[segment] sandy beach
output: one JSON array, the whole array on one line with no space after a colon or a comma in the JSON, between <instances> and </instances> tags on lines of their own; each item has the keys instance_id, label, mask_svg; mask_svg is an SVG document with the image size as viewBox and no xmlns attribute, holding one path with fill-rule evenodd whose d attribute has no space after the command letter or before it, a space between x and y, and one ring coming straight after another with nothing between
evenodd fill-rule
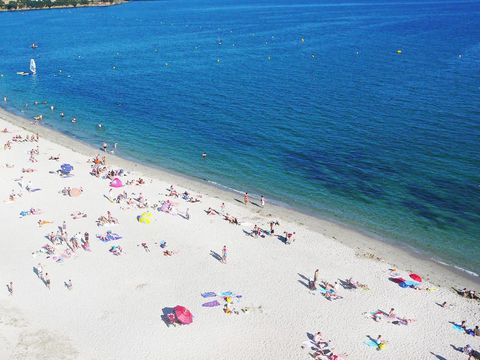
<instances>
[{"instance_id":1,"label":"sandy beach","mask_svg":"<svg viewBox=\"0 0 480 360\"><path fill-rule=\"evenodd\" d=\"M475 289L478 284L475 279L414 255L410 252L339 225L266 203L264 208L256 197L245 206L242 194L233 194L195 180L137 164L97 150L44 127L32 125L16 116L0 110L0 129L9 129L0 133L0 214L3 226L0 253L0 319L0 359L308 359L468 359L462 348L468 344L478 351L480 339L455 326L465 320L467 330L473 330L480 320L478 301L461 297L450 287ZM186 306L194 316L189 325L169 324L168 315L176 305ZM413 272L423 279L412 287L400 287L400 278L411 284ZM35 134L39 134L39 141L20 141ZM317 331L322 333L320 344L312 342ZM99 154L98 161L105 155L105 165L91 162ZM270 232L270 222L278 222L274 236ZM62 164L70 164L74 169L62 173ZM122 187L111 187L114 178L121 180ZM294 233L293 241L288 245L284 235ZM318 279L314 290L311 285L317 268ZM226 214L240 223L234 225L225 219ZM227 249L226 263L221 261L224 245ZM98 176L92 175L92 169L102 170ZM253 235L255 225L263 230Z\"/></svg>"}]
</instances>

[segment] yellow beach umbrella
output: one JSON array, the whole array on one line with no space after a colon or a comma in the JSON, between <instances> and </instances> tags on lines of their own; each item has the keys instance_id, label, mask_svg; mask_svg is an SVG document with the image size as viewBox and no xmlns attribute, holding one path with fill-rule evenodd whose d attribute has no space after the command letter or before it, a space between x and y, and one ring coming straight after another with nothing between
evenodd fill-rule
<instances>
[{"instance_id":1,"label":"yellow beach umbrella","mask_svg":"<svg viewBox=\"0 0 480 360\"><path fill-rule=\"evenodd\" d=\"M143 212L138 218L139 223L150 224L152 220L152 214L149 212Z\"/></svg>"}]
</instances>

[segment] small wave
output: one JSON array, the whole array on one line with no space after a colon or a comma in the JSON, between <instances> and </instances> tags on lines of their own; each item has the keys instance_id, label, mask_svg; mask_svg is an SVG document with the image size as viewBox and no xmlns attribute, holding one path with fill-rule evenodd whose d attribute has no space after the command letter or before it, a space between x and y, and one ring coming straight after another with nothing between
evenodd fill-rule
<instances>
[{"instance_id":1,"label":"small wave","mask_svg":"<svg viewBox=\"0 0 480 360\"><path fill-rule=\"evenodd\" d=\"M433 258L432 259L433 261L440 264L448 267L452 267L458 270L466 273L470 275L475 277L479 277L479 274L475 272L471 271L455 265L452 265L443 261Z\"/></svg>"},{"instance_id":2,"label":"small wave","mask_svg":"<svg viewBox=\"0 0 480 360\"><path fill-rule=\"evenodd\" d=\"M220 188L225 189L229 191L231 191L235 193L241 194L245 193L244 192L227 186L220 184L214 181L209 180L205 180L208 181L206 182Z\"/></svg>"}]
</instances>

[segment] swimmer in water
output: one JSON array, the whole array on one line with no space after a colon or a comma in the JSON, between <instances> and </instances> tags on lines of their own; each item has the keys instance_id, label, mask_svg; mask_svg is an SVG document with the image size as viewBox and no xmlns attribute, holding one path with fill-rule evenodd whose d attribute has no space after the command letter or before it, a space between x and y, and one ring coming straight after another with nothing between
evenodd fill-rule
<instances>
[{"instance_id":1,"label":"swimmer in water","mask_svg":"<svg viewBox=\"0 0 480 360\"><path fill-rule=\"evenodd\" d=\"M207 153L205 152L203 152L202 155L202 159L205 159L207 157Z\"/></svg>"},{"instance_id":2,"label":"swimmer in water","mask_svg":"<svg viewBox=\"0 0 480 360\"><path fill-rule=\"evenodd\" d=\"M65 116L63 112L61 112L60 115L62 118Z\"/></svg>"},{"instance_id":3,"label":"swimmer in water","mask_svg":"<svg viewBox=\"0 0 480 360\"><path fill-rule=\"evenodd\" d=\"M108 145L104 142L103 141L102 147L103 151L105 151L106 152Z\"/></svg>"},{"instance_id":4,"label":"swimmer in water","mask_svg":"<svg viewBox=\"0 0 480 360\"><path fill-rule=\"evenodd\" d=\"M77 121L76 117L73 117L71 121L72 123L76 123Z\"/></svg>"},{"instance_id":5,"label":"swimmer in water","mask_svg":"<svg viewBox=\"0 0 480 360\"><path fill-rule=\"evenodd\" d=\"M50 107L50 108L52 112L55 108L52 104Z\"/></svg>"}]
</instances>

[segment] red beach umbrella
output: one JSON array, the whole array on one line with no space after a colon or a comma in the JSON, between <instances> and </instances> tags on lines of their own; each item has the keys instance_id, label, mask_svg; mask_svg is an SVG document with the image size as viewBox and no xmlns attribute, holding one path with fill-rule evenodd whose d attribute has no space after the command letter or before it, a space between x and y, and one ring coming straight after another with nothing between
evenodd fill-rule
<instances>
[{"instance_id":1,"label":"red beach umbrella","mask_svg":"<svg viewBox=\"0 0 480 360\"><path fill-rule=\"evenodd\" d=\"M422 282L422 278L419 275L415 274L410 274L410 276L409 274L410 278L417 282Z\"/></svg>"},{"instance_id":2,"label":"red beach umbrella","mask_svg":"<svg viewBox=\"0 0 480 360\"><path fill-rule=\"evenodd\" d=\"M188 324L192 323L193 319L191 312L186 308L182 306L178 305L174 308L175 315L178 321L183 324Z\"/></svg>"}]
</instances>

